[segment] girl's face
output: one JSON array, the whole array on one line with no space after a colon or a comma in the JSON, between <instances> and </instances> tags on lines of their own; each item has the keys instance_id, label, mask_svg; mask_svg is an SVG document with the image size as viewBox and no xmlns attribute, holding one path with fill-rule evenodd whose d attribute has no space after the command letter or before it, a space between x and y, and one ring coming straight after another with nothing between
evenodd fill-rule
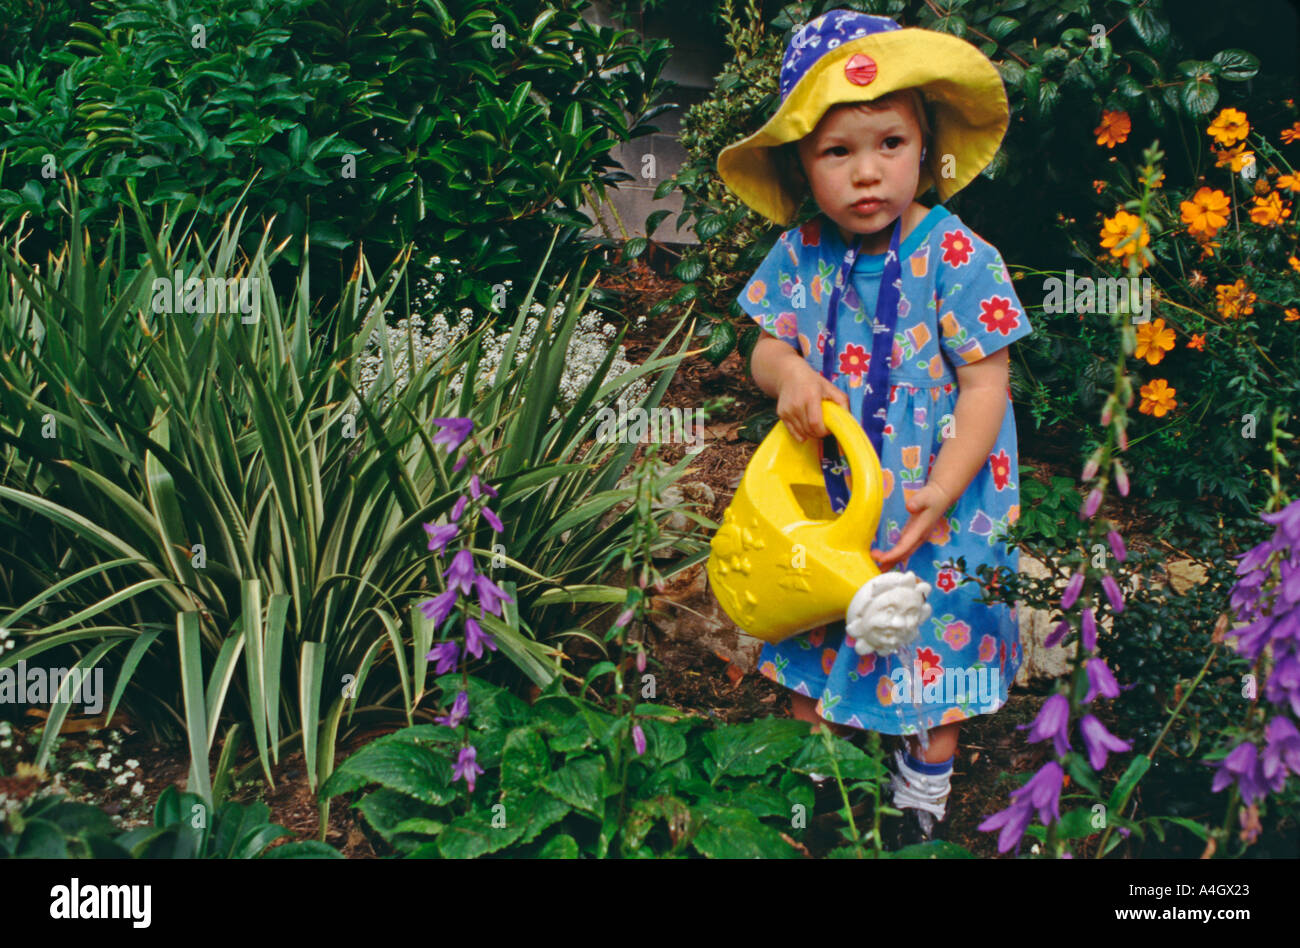
<instances>
[{"instance_id":1,"label":"girl's face","mask_svg":"<svg viewBox=\"0 0 1300 948\"><path fill-rule=\"evenodd\" d=\"M841 106L830 108L810 134L797 145L802 166L817 206L838 225L847 244L855 234L866 234L860 252L878 254L887 251L893 223L912 205L920 175L921 130L909 102L900 96L879 111ZM865 207L857 204L865 198L879 202Z\"/></svg>"}]
</instances>

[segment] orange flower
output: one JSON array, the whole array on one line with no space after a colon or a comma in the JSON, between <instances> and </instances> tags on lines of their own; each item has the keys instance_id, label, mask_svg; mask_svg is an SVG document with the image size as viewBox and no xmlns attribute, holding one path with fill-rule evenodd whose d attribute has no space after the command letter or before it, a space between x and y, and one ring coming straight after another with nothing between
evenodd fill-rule
<instances>
[{"instance_id":1,"label":"orange flower","mask_svg":"<svg viewBox=\"0 0 1300 948\"><path fill-rule=\"evenodd\" d=\"M1168 386L1167 379L1156 379L1140 388L1141 402L1139 409L1141 413L1154 415L1156 418L1161 417L1176 407L1177 403L1174 397L1176 390Z\"/></svg>"},{"instance_id":2,"label":"orange flower","mask_svg":"<svg viewBox=\"0 0 1300 948\"><path fill-rule=\"evenodd\" d=\"M1214 249L1222 245L1216 241L1205 241L1200 244L1202 252L1200 260L1203 259L1214 256Z\"/></svg>"},{"instance_id":3,"label":"orange flower","mask_svg":"<svg viewBox=\"0 0 1300 948\"><path fill-rule=\"evenodd\" d=\"M1300 122L1295 122L1292 127L1281 130L1280 137L1283 143L1290 144L1300 138Z\"/></svg>"},{"instance_id":4,"label":"orange flower","mask_svg":"<svg viewBox=\"0 0 1300 948\"><path fill-rule=\"evenodd\" d=\"M1284 321L1300 321L1300 310L1293 307L1285 309L1285 317Z\"/></svg>"},{"instance_id":5,"label":"orange flower","mask_svg":"<svg viewBox=\"0 0 1300 948\"><path fill-rule=\"evenodd\" d=\"M1205 334L1193 334L1191 338L1186 345L1187 348L1204 351L1205 338Z\"/></svg>"},{"instance_id":6,"label":"orange flower","mask_svg":"<svg viewBox=\"0 0 1300 948\"><path fill-rule=\"evenodd\" d=\"M1293 256L1288 257L1288 262L1291 267L1298 272L1300 272L1300 260Z\"/></svg>"},{"instance_id":7,"label":"orange flower","mask_svg":"<svg viewBox=\"0 0 1300 948\"><path fill-rule=\"evenodd\" d=\"M1233 284L1219 285L1215 287L1218 308L1221 315L1226 318L1232 318L1253 313L1253 304L1257 298L1256 294L1248 290L1243 279L1238 278Z\"/></svg>"},{"instance_id":8,"label":"orange flower","mask_svg":"<svg viewBox=\"0 0 1300 948\"><path fill-rule=\"evenodd\" d=\"M1229 197L1222 191L1202 186L1192 197L1191 201L1183 201L1180 205L1182 220L1189 225L1189 234L1203 233L1207 237L1211 237L1228 222L1227 214L1231 203Z\"/></svg>"},{"instance_id":9,"label":"orange flower","mask_svg":"<svg viewBox=\"0 0 1300 948\"><path fill-rule=\"evenodd\" d=\"M1131 131L1131 118L1125 111L1104 111L1099 126L1093 130L1097 137L1097 144L1112 148L1117 144L1124 143L1127 139Z\"/></svg>"},{"instance_id":10,"label":"orange flower","mask_svg":"<svg viewBox=\"0 0 1300 948\"><path fill-rule=\"evenodd\" d=\"M1254 206L1250 211L1250 218L1254 223L1264 226L1274 226L1281 223L1283 219L1291 215L1291 206L1283 204L1279 195L1274 191L1265 198L1254 198Z\"/></svg>"},{"instance_id":11,"label":"orange flower","mask_svg":"<svg viewBox=\"0 0 1300 948\"><path fill-rule=\"evenodd\" d=\"M1108 182L1104 180L1093 180L1092 185L1097 194L1099 194L1108 186Z\"/></svg>"},{"instance_id":12,"label":"orange flower","mask_svg":"<svg viewBox=\"0 0 1300 948\"><path fill-rule=\"evenodd\" d=\"M1158 364L1163 358L1166 351L1171 351L1176 343L1174 329L1166 327L1164 318L1157 318L1153 321L1140 325L1137 330L1136 358L1145 358L1150 365Z\"/></svg>"},{"instance_id":13,"label":"orange flower","mask_svg":"<svg viewBox=\"0 0 1300 948\"><path fill-rule=\"evenodd\" d=\"M1250 130L1250 126L1244 113L1234 108L1224 108L1207 128L1207 132L1219 145L1230 146L1246 138Z\"/></svg>"},{"instance_id":14,"label":"orange flower","mask_svg":"<svg viewBox=\"0 0 1300 948\"><path fill-rule=\"evenodd\" d=\"M1293 173L1278 176L1275 183L1277 187L1279 187L1294 191L1300 191L1300 174Z\"/></svg>"},{"instance_id":15,"label":"orange flower","mask_svg":"<svg viewBox=\"0 0 1300 948\"><path fill-rule=\"evenodd\" d=\"M1101 247L1110 249L1111 256L1127 258L1137 258L1140 266L1145 267L1146 263L1139 252L1139 248L1148 246L1151 237L1139 217L1120 209L1115 216L1104 220L1101 235ZM1139 235L1136 240L1122 247L1120 245L1135 234Z\"/></svg>"},{"instance_id":16,"label":"orange flower","mask_svg":"<svg viewBox=\"0 0 1300 948\"><path fill-rule=\"evenodd\" d=\"M1233 172L1240 172L1248 163L1252 163L1255 159L1254 153L1246 149L1245 143L1225 150L1211 149L1216 159L1216 167L1230 166Z\"/></svg>"},{"instance_id":17,"label":"orange flower","mask_svg":"<svg viewBox=\"0 0 1300 948\"><path fill-rule=\"evenodd\" d=\"M1187 281L1189 286L1196 288L1202 286L1207 282L1204 274L1200 270L1193 269Z\"/></svg>"}]
</instances>

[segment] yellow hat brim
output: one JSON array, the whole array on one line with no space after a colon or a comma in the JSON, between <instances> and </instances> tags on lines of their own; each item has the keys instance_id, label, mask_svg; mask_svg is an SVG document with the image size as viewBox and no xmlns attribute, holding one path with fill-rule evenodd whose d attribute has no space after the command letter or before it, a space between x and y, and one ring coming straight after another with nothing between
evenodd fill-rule
<instances>
[{"instance_id":1,"label":"yellow hat brim","mask_svg":"<svg viewBox=\"0 0 1300 948\"><path fill-rule=\"evenodd\" d=\"M759 131L721 151L716 167L725 184L749 207L780 225L789 227L800 203L782 184L773 159L773 148L807 137L832 105L875 100L900 89L919 88L932 110L934 139L921 170L916 197L935 186L942 203L972 181L995 157L1009 124L1010 113L1003 81L994 64L973 45L955 36L917 28L905 28L854 39L821 56L796 85L777 112ZM868 55L876 62L877 76L866 86L849 81L844 66L855 53Z\"/></svg>"}]
</instances>

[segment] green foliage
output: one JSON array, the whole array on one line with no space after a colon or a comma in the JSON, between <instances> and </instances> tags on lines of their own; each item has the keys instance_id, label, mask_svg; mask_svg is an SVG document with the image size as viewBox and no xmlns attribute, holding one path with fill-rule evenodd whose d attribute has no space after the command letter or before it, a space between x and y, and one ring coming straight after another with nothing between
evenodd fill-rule
<instances>
[{"instance_id":1,"label":"green foliage","mask_svg":"<svg viewBox=\"0 0 1300 948\"><path fill-rule=\"evenodd\" d=\"M58 794L34 796L0 823L0 858L71 858L122 859L134 858L217 859L290 858L341 858L333 848L315 841L287 843L267 851L277 841L292 835L285 827L269 822L269 808L263 803L242 804L229 801L213 812L199 796L168 786L156 802L153 825L120 832L109 815L94 806L70 801Z\"/></svg>"},{"instance_id":2,"label":"green foliage","mask_svg":"<svg viewBox=\"0 0 1300 948\"><path fill-rule=\"evenodd\" d=\"M611 511L630 494L615 482L637 445L590 439L599 416L636 377L653 378L649 407L657 405L681 356L654 356L619 380L596 373L570 413L547 425L569 336L591 285L559 304L559 287L551 291L548 308L563 312L552 340L536 343L518 368L508 357L489 386L448 393L455 366L475 366L481 332L418 373L396 398L389 377L358 400L359 352L399 279L403 258L376 280L362 258L320 341L308 331L309 279L305 256L289 303L283 309L267 275L277 252L262 245L251 260L237 261L240 220L228 217L215 241L192 235L173 248L169 219L139 271L123 265L124 228L114 224L102 261L78 238L38 273L10 245L0 258L12 281L0 302L3 479L0 483L0 585L12 606L0 620L21 644L0 658L5 667L42 655L91 668L102 660L116 673L108 714L122 705L158 736L183 721L192 752L191 787L213 800L206 762L224 718L251 734L264 774L289 740L301 741L313 786L330 773L335 738L357 709L412 718L425 692L426 654L435 634L414 604L432 594L423 523L441 518L466 489L471 470L455 472L431 439L434 417L472 416L477 437L502 445L487 476L499 485L506 573L496 578L518 604L485 621L513 666L541 686L559 673L555 649L535 639L535 610L579 601L570 586L599 591L609 549L632 527L633 513ZM176 273L214 278L257 277L259 317L154 313L153 278ZM70 705L55 704L38 757L44 759ZM697 547L668 536L658 546L700 557ZM508 346L512 353L533 297L530 289ZM372 294L365 310L357 302L362 273ZM74 186L69 214L80 213Z\"/></svg>"},{"instance_id":3,"label":"green foliage","mask_svg":"<svg viewBox=\"0 0 1300 948\"><path fill-rule=\"evenodd\" d=\"M1077 484L1072 478L1052 476L1046 484L1032 477L1033 468L1021 464L1019 468L1020 500L1020 517L1009 532L1012 538L1042 538L1048 540L1074 536L1077 531L1077 514L1082 503Z\"/></svg>"},{"instance_id":4,"label":"green foliage","mask_svg":"<svg viewBox=\"0 0 1300 948\"><path fill-rule=\"evenodd\" d=\"M568 270L584 250L582 232L593 225L579 206L604 197L606 186L629 179L608 154L615 145L651 132L660 72L668 56L665 40L642 45L635 33L591 26L579 15L588 0L500 4L483 0L201 0L178 7L167 0L100 0L104 25L77 24L77 37L43 63L20 60L0 75L0 210L6 225L28 212L39 227L31 248L39 255L56 243L57 178L68 172L84 181L86 222L111 218L127 181L134 181L156 227L164 202L217 219L233 207L249 179L257 175L246 205L259 215L275 215L272 244L288 239L283 269L296 267L307 235L316 249L317 264L344 275L360 243L394 254L410 240L462 261L457 295L485 306L494 284L520 266L533 268L551 230L564 229L557 260Z\"/></svg>"},{"instance_id":5,"label":"green foliage","mask_svg":"<svg viewBox=\"0 0 1300 948\"><path fill-rule=\"evenodd\" d=\"M350 796L377 837L395 853L410 858L469 858L488 855L543 858L628 857L791 858L798 854L791 843L803 832L793 815L813 812L813 791L807 773L839 771L847 785L868 789L884 777L884 767L848 742L809 735L806 722L772 718L711 728L704 719L655 704L638 704L635 712L646 738L645 754L630 758L624 796L614 761L629 721L562 692L558 683L530 706L478 679L470 678L470 740L484 769L472 794L450 776L461 739L456 730L420 725L373 740L344 761L322 789L322 797ZM459 675L438 681L449 693L462 686Z\"/></svg>"}]
</instances>

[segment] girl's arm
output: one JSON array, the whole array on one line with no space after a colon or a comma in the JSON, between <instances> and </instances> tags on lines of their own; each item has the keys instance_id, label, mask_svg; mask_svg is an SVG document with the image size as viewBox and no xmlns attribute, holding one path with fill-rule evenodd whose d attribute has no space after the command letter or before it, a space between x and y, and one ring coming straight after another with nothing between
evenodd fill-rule
<instances>
[{"instance_id":1,"label":"girl's arm","mask_svg":"<svg viewBox=\"0 0 1300 948\"><path fill-rule=\"evenodd\" d=\"M953 418L953 436L944 440L925 486L911 496L906 504L910 517L895 546L886 552L871 551L881 569L887 569L900 560L905 561L917 547L926 541L935 524L956 501L987 459L1000 431L1005 412L1009 374L1009 353L1006 347L979 361L956 367L959 391Z\"/></svg>"},{"instance_id":2,"label":"girl's arm","mask_svg":"<svg viewBox=\"0 0 1300 948\"><path fill-rule=\"evenodd\" d=\"M847 410L849 403L848 396L814 370L798 352L788 344L765 333L758 341L751 355L751 371L755 382L761 390L777 400L776 411L795 439L801 442L810 437L826 437L829 433L825 426L821 404L823 400L832 400Z\"/></svg>"},{"instance_id":3,"label":"girl's arm","mask_svg":"<svg viewBox=\"0 0 1300 948\"><path fill-rule=\"evenodd\" d=\"M1009 382L1009 348L1004 348L979 361L956 367L959 389L953 420L954 437L944 439L927 483L937 485L949 498L948 507L962 494L982 465L986 463L1000 431L1005 413L1007 390Z\"/></svg>"}]
</instances>

